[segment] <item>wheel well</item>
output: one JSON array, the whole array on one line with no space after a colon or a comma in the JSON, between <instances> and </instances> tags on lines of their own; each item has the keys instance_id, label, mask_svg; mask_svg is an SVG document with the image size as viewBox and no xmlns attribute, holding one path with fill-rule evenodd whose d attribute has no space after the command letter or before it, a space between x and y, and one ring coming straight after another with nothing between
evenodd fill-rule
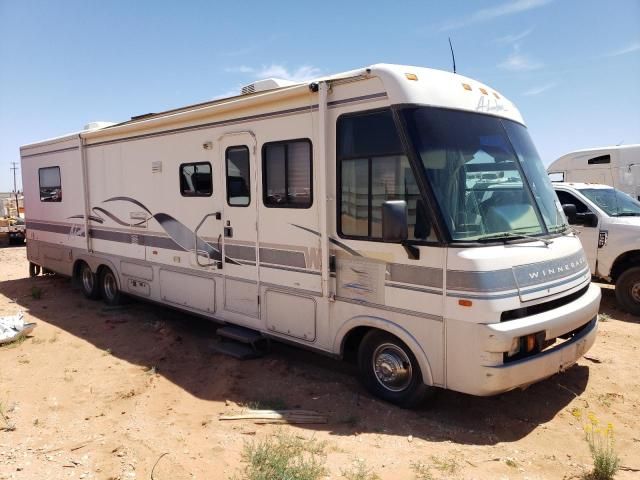
<instances>
[{"instance_id":1,"label":"wheel well","mask_svg":"<svg viewBox=\"0 0 640 480\"><path fill-rule=\"evenodd\" d=\"M631 250L633 251L628 251L620 255L614 262L612 266L610 275L614 283L615 283L621 274L627 269L634 266L640 266L640 250Z\"/></svg>"},{"instance_id":2,"label":"wheel well","mask_svg":"<svg viewBox=\"0 0 640 480\"><path fill-rule=\"evenodd\" d=\"M80 275L80 270L82 266L82 265L87 264L84 260L80 259L75 261L72 272L72 278L74 281L78 279Z\"/></svg>"},{"instance_id":3,"label":"wheel well","mask_svg":"<svg viewBox=\"0 0 640 480\"><path fill-rule=\"evenodd\" d=\"M347 333L342 343L342 356L344 360L353 363L357 362L357 356L359 347L364 337L370 330L379 330L373 327L361 326L354 328Z\"/></svg>"}]
</instances>

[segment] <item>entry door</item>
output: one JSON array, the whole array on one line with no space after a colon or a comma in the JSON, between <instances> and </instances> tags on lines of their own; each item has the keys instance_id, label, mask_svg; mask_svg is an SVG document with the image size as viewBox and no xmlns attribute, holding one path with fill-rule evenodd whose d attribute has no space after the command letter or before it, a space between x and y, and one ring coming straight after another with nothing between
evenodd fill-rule
<instances>
[{"instance_id":1,"label":"entry door","mask_svg":"<svg viewBox=\"0 0 640 480\"><path fill-rule=\"evenodd\" d=\"M220 141L221 175L224 184L223 229L223 242L224 302L225 317L254 328L260 326L259 287L259 279L257 263L258 242L257 227L257 202L256 143L254 135L248 132L226 134Z\"/></svg>"}]
</instances>

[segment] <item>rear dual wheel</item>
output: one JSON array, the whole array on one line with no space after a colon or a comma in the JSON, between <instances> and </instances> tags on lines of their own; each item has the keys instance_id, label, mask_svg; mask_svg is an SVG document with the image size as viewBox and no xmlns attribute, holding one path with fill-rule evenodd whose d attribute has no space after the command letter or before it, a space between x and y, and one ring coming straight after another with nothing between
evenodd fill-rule
<instances>
[{"instance_id":1,"label":"rear dual wheel","mask_svg":"<svg viewBox=\"0 0 640 480\"><path fill-rule=\"evenodd\" d=\"M114 273L107 267L103 267L100 271L99 278L99 283L101 295L104 302L108 305L113 306L121 304L123 300L122 295L118 287L118 283Z\"/></svg>"},{"instance_id":2,"label":"rear dual wheel","mask_svg":"<svg viewBox=\"0 0 640 480\"><path fill-rule=\"evenodd\" d=\"M79 279L80 283L83 293L86 297L90 299L95 300L100 298L100 290L98 280L98 276L91 269L88 264L82 263L79 270Z\"/></svg>"}]
</instances>

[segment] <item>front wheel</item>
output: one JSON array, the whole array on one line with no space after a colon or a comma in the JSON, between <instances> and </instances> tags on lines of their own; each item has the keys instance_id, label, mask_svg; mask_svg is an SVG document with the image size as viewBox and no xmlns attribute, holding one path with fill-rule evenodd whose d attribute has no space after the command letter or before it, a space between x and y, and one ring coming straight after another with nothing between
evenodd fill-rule
<instances>
[{"instance_id":1,"label":"front wheel","mask_svg":"<svg viewBox=\"0 0 640 480\"><path fill-rule=\"evenodd\" d=\"M615 292L618 303L624 310L635 315L640 316L640 267L632 267L623 272L617 280L615 286Z\"/></svg>"},{"instance_id":2,"label":"front wheel","mask_svg":"<svg viewBox=\"0 0 640 480\"><path fill-rule=\"evenodd\" d=\"M358 352L358 361L362 383L371 393L384 400L404 408L414 407L421 403L433 392L433 388L424 384L419 365L415 357L406 344L396 337L386 332L378 330L372 330L363 339Z\"/></svg>"},{"instance_id":3,"label":"front wheel","mask_svg":"<svg viewBox=\"0 0 640 480\"><path fill-rule=\"evenodd\" d=\"M104 267L99 274L101 296L106 304L112 306L118 305L122 303L122 297L115 275L108 267Z\"/></svg>"}]
</instances>

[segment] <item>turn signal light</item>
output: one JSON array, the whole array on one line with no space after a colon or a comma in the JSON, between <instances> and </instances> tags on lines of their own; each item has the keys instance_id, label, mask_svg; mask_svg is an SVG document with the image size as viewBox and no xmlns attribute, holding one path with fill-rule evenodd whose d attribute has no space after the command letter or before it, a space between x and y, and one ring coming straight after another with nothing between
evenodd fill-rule
<instances>
[{"instance_id":1,"label":"turn signal light","mask_svg":"<svg viewBox=\"0 0 640 480\"><path fill-rule=\"evenodd\" d=\"M418 79L417 75L412 73L405 73L405 76L408 80L417 81Z\"/></svg>"},{"instance_id":2,"label":"turn signal light","mask_svg":"<svg viewBox=\"0 0 640 480\"><path fill-rule=\"evenodd\" d=\"M471 307L473 304L471 300L465 299L461 299L457 301L459 305L465 307Z\"/></svg>"}]
</instances>

